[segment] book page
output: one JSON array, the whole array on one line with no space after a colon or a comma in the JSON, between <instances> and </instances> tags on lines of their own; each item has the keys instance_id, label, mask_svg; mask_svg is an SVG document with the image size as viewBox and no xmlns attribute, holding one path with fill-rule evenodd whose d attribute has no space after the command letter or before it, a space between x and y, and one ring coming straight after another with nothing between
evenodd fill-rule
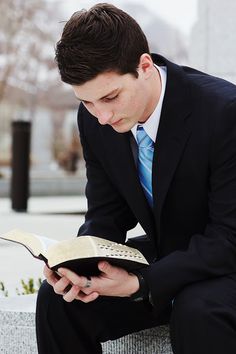
<instances>
[{"instance_id":1,"label":"book page","mask_svg":"<svg viewBox=\"0 0 236 354\"><path fill-rule=\"evenodd\" d=\"M52 267L66 260L80 259L85 258L96 257L96 249L92 245L90 238L90 236L82 236L73 239L61 241L59 244L53 245L48 249L46 253L46 257L48 260L49 266Z\"/></svg>"},{"instance_id":2,"label":"book page","mask_svg":"<svg viewBox=\"0 0 236 354\"><path fill-rule=\"evenodd\" d=\"M49 246L53 244L58 243L58 241L41 236L36 235L36 234L24 232L24 231L16 229L14 229L0 236L3 239L15 242L24 245L33 255L37 257L41 254L43 254L44 255Z\"/></svg>"},{"instance_id":3,"label":"book page","mask_svg":"<svg viewBox=\"0 0 236 354\"><path fill-rule=\"evenodd\" d=\"M77 259L83 259L97 257L123 259L128 261L132 261L147 265L148 263L144 256L136 249L120 244L94 236L80 236L71 240L66 240L54 245L47 250L46 255L50 266L52 267L62 262Z\"/></svg>"},{"instance_id":4,"label":"book page","mask_svg":"<svg viewBox=\"0 0 236 354\"><path fill-rule=\"evenodd\" d=\"M91 237L91 241L95 244L96 248L96 253L103 256L111 258L117 258L131 261L135 261L144 264L148 264L147 260L145 258L140 251L134 248L108 240L96 237Z\"/></svg>"},{"instance_id":5,"label":"book page","mask_svg":"<svg viewBox=\"0 0 236 354\"><path fill-rule=\"evenodd\" d=\"M42 236L41 236L34 234L35 238L41 243L42 252L43 254L47 251L49 247L53 245L58 243L59 241Z\"/></svg>"}]
</instances>

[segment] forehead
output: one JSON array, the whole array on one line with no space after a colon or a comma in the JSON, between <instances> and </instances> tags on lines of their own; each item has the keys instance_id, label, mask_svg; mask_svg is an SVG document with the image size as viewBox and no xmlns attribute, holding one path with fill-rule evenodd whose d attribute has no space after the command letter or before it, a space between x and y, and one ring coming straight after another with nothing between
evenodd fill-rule
<instances>
[{"instance_id":1,"label":"forehead","mask_svg":"<svg viewBox=\"0 0 236 354\"><path fill-rule=\"evenodd\" d=\"M109 94L113 91L117 90L121 90L124 86L128 84L129 80L133 77L129 74L120 74L116 72L107 72L100 74L93 79L88 81L81 85L72 85L75 94L78 99L88 101L96 100Z\"/></svg>"}]
</instances>

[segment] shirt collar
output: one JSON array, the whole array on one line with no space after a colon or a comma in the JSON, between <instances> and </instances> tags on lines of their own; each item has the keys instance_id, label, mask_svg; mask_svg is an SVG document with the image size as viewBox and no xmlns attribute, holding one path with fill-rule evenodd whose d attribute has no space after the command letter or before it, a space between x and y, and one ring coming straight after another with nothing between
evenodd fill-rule
<instances>
[{"instance_id":1,"label":"shirt collar","mask_svg":"<svg viewBox=\"0 0 236 354\"><path fill-rule=\"evenodd\" d=\"M166 87L167 73L167 68L164 66L157 66L155 63L154 65L159 72L161 80L161 92L159 100L155 109L151 115L147 120L146 122L142 124L138 123L131 129L131 131L133 135L137 142L136 135L137 131L137 127L138 125L142 125L145 131L151 139L155 142L159 125L160 118L163 101Z\"/></svg>"}]
</instances>

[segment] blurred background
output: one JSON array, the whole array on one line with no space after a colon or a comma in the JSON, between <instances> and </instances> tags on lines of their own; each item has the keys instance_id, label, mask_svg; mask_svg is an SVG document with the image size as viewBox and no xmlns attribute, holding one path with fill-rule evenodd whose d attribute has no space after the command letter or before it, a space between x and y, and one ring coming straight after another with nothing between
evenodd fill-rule
<instances>
[{"instance_id":1,"label":"blurred background","mask_svg":"<svg viewBox=\"0 0 236 354\"><path fill-rule=\"evenodd\" d=\"M54 52L55 44L59 38L64 24L74 11L92 6L97 1L51 0L0 0L0 11L2 18L0 25L0 197L10 197L13 121L30 121L31 129L30 160L30 195L74 195L83 193L85 180L84 165L76 123L76 113L78 105L69 86L60 82L59 76L54 60ZM232 0L227 0L227 7L221 0L150 0L145 2L141 0L109 1L122 8L138 20L148 37L152 51L157 52L180 64L189 65L235 82L236 78L235 59L235 44L236 23L234 19L236 11L236 2Z\"/></svg>"}]
</instances>

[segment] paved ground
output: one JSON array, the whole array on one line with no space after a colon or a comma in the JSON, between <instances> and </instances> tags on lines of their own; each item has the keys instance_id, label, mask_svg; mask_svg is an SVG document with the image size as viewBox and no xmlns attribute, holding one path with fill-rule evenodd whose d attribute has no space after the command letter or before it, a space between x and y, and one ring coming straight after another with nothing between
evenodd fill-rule
<instances>
[{"instance_id":1,"label":"paved ground","mask_svg":"<svg viewBox=\"0 0 236 354\"><path fill-rule=\"evenodd\" d=\"M86 200L84 196L76 197L32 197L29 201L28 213L16 213L11 210L10 199L0 198L0 234L8 231L14 228L19 228L26 231L36 233L50 238L54 238L60 240L74 237L77 233L78 227L83 223L84 217L83 213L86 209ZM21 288L20 281L22 278L26 281L32 277L36 280L42 276L43 263L37 259L33 259L27 250L22 246L0 240L0 281L3 281L10 295L16 295L16 287ZM141 227L137 226L134 230L130 231L130 236L143 234Z\"/></svg>"}]
</instances>

